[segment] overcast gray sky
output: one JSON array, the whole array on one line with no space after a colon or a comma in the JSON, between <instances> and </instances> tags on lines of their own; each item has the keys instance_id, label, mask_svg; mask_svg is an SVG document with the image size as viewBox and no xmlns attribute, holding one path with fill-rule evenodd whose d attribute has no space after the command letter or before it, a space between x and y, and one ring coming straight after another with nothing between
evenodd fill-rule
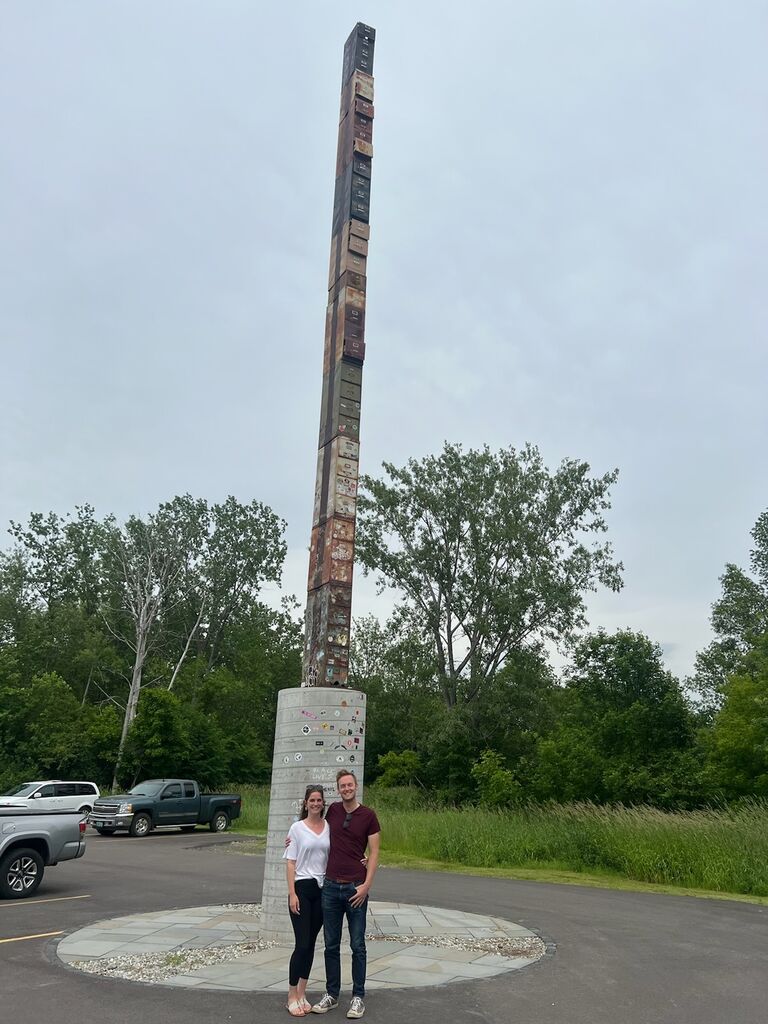
<instances>
[{"instance_id":1,"label":"overcast gray sky","mask_svg":"<svg viewBox=\"0 0 768 1024\"><path fill-rule=\"evenodd\" d=\"M377 27L375 148L361 459L365 471L438 451L445 439L495 447L535 442L553 467L564 456L584 458L597 474L619 465L609 534L626 568L624 591L591 600L591 625L642 629L664 646L668 667L684 676L710 635L707 616L726 560L747 565L750 527L768 505L766 381L766 140L768 7L765 2L564 0L446 3L197 0L60 2L1 1L0 6L0 110L4 141L0 172L0 342L1 348L0 523L90 501L101 514L145 512L176 493L264 500L289 522L285 588L303 600L313 493L342 45L357 19ZM387 613L389 607L359 575L353 611Z\"/></svg>"}]
</instances>

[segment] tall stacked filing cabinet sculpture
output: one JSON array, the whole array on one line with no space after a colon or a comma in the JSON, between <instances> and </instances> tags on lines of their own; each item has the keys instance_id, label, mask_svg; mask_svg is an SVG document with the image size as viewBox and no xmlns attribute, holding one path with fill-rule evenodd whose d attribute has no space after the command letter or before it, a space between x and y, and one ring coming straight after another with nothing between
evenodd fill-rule
<instances>
[{"instance_id":1,"label":"tall stacked filing cabinet sculpture","mask_svg":"<svg viewBox=\"0 0 768 1024\"><path fill-rule=\"evenodd\" d=\"M365 352L366 276L369 236L369 212L372 162L373 96L372 73L374 33L368 26L358 25L346 43L344 55L325 337L320 432L310 557L302 686L345 686L347 680L359 449L362 378Z\"/></svg>"},{"instance_id":2,"label":"tall stacked filing cabinet sculpture","mask_svg":"<svg viewBox=\"0 0 768 1024\"><path fill-rule=\"evenodd\" d=\"M344 50L326 319L319 443L310 554L301 688L280 691L277 712L262 909L262 938L287 942L292 938L283 858L284 836L300 811L302 794L309 783L323 784L329 799L336 795L335 778L340 767L353 769L362 788L364 760L365 694L347 688L360 434L361 393L365 344L366 295L373 124L373 62L375 30L359 22L348 38Z\"/></svg>"}]
</instances>

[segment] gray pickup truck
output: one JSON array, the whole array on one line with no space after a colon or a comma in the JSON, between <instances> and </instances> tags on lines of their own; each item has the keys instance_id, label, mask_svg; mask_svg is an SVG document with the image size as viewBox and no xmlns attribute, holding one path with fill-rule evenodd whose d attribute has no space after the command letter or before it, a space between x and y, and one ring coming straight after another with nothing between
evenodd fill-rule
<instances>
[{"instance_id":1,"label":"gray pickup truck","mask_svg":"<svg viewBox=\"0 0 768 1024\"><path fill-rule=\"evenodd\" d=\"M177 827L184 831L193 831L198 824L207 825L212 832L222 832L228 829L232 820L240 816L242 798L237 794L201 794L198 784L192 779L152 779L139 783L126 793L97 799L88 820L94 829L103 835L110 835L119 830L127 830L132 837L143 837L158 827Z\"/></svg>"},{"instance_id":2,"label":"gray pickup truck","mask_svg":"<svg viewBox=\"0 0 768 1024\"><path fill-rule=\"evenodd\" d=\"M77 811L60 811L40 812L33 810L0 808L0 897L11 899L27 898L36 891L43 878L45 867L55 865L61 861L76 859L84 856L86 823L85 816Z\"/></svg>"}]
</instances>

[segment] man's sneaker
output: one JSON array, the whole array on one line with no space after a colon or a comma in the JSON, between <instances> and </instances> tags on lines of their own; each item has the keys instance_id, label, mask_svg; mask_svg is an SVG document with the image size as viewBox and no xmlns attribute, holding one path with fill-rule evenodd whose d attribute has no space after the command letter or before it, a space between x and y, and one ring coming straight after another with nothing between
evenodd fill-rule
<instances>
[{"instance_id":1,"label":"man's sneaker","mask_svg":"<svg viewBox=\"0 0 768 1024\"><path fill-rule=\"evenodd\" d=\"M347 1013L347 1018L361 1018L365 1012L365 1006L362 998L358 997L353 997L351 1001L349 1009Z\"/></svg>"},{"instance_id":2,"label":"man's sneaker","mask_svg":"<svg viewBox=\"0 0 768 1024\"><path fill-rule=\"evenodd\" d=\"M311 1007L311 1013L324 1014L330 1010L338 1006L338 1000L326 992L319 1002Z\"/></svg>"}]
</instances>

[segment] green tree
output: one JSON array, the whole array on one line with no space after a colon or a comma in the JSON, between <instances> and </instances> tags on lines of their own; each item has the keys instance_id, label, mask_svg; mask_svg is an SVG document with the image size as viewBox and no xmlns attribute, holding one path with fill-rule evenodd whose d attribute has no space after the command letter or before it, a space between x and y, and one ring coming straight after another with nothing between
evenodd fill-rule
<instances>
[{"instance_id":1,"label":"green tree","mask_svg":"<svg viewBox=\"0 0 768 1024\"><path fill-rule=\"evenodd\" d=\"M190 714L195 710L205 675L229 664L235 673L263 670L259 685L271 704L273 682L292 670L292 683L300 676L295 666L296 637L287 635L286 616L272 618L257 599L264 582L278 582L285 553L284 523L259 501L243 505L231 497L216 505L184 494L160 505L157 511L143 518L132 516L122 526L111 516L99 522L90 506L79 507L73 516L32 514L26 524L10 524L16 548L0 557L0 681L21 685L35 677L53 673L63 678L80 704L100 704L121 716L122 728L114 763L114 781L142 691L160 686L177 689L188 661L193 663L187 677L196 682L184 691ZM262 743L252 737L237 745L241 759L271 743L271 727L261 727Z\"/></svg>"},{"instance_id":2,"label":"green tree","mask_svg":"<svg viewBox=\"0 0 768 1024\"><path fill-rule=\"evenodd\" d=\"M701 752L697 749L694 717L684 698L678 681L663 667L660 648L642 634L622 629L611 636L602 631L581 639L574 649L573 663L566 674L566 685L561 697L556 729L539 742L530 779L534 794L543 799L613 801L628 803L649 802L664 806L695 804L703 799Z\"/></svg>"},{"instance_id":3,"label":"green tree","mask_svg":"<svg viewBox=\"0 0 768 1024\"><path fill-rule=\"evenodd\" d=\"M504 760L495 750L485 750L478 761L471 767L471 774L476 783L479 801L483 806L498 808L509 806L519 801L522 796L522 787L509 769L505 767Z\"/></svg>"},{"instance_id":4,"label":"green tree","mask_svg":"<svg viewBox=\"0 0 768 1024\"><path fill-rule=\"evenodd\" d=\"M711 713L722 703L728 678L737 673L749 672L746 658L758 641L768 630L768 510L759 516L751 532L753 546L750 552L751 576L734 564L728 563L721 578L722 596L712 605L711 625L716 638L711 644L697 655L694 675L688 684L699 693L705 709Z\"/></svg>"},{"instance_id":5,"label":"green tree","mask_svg":"<svg viewBox=\"0 0 768 1024\"><path fill-rule=\"evenodd\" d=\"M768 798L768 633L755 642L754 648L744 659L745 673L732 675L723 688L724 701L715 719L709 742L709 759L713 782L727 797L756 796Z\"/></svg>"},{"instance_id":6,"label":"green tree","mask_svg":"<svg viewBox=\"0 0 768 1024\"><path fill-rule=\"evenodd\" d=\"M427 754L427 743L435 718L441 716L443 705L438 685L435 680L434 657L429 646L411 625L395 616L383 625L373 615L355 620L350 651L349 684L366 692L368 705L366 741L367 776L371 782L378 776L382 756L413 750L422 758Z\"/></svg>"},{"instance_id":7,"label":"green tree","mask_svg":"<svg viewBox=\"0 0 768 1024\"><path fill-rule=\"evenodd\" d=\"M165 690L153 689L145 694L129 731L120 768L121 778L128 779L133 786L140 778L157 777L177 777L185 774L184 769L190 757L190 739L185 706L178 696Z\"/></svg>"},{"instance_id":8,"label":"green tree","mask_svg":"<svg viewBox=\"0 0 768 1024\"><path fill-rule=\"evenodd\" d=\"M92 779L102 785L107 783L119 739L119 720L113 708L98 708L80 703L67 683L53 672L25 682L0 682L0 788L4 789L24 778L72 776Z\"/></svg>"},{"instance_id":9,"label":"green tree","mask_svg":"<svg viewBox=\"0 0 768 1024\"><path fill-rule=\"evenodd\" d=\"M364 492L360 495L356 553L366 570L378 573L379 587L395 587L405 598L399 614L421 636L428 639L434 653L436 678L447 708L474 701L513 653L548 641L565 642L585 623L584 595L601 585L619 590L621 566L613 561L610 545L589 539L607 529L602 515L609 506L608 493L617 472L592 479L587 464L567 459L554 473L546 469L537 448L468 451L447 443L440 455L411 461L403 469L384 463L389 480L362 477Z\"/></svg>"},{"instance_id":10,"label":"green tree","mask_svg":"<svg viewBox=\"0 0 768 1024\"><path fill-rule=\"evenodd\" d=\"M380 773L377 781L378 785L388 788L411 785L420 783L419 777L422 772L422 765L418 754L413 751L403 751L399 753L391 751L378 757L378 768Z\"/></svg>"},{"instance_id":11,"label":"green tree","mask_svg":"<svg viewBox=\"0 0 768 1024\"><path fill-rule=\"evenodd\" d=\"M113 523L109 535L106 560L111 569L117 603L116 620L128 623L129 629L121 631L120 626L109 627L133 652L133 665L115 773L115 782L129 729L136 714L142 686L145 663L154 645L173 645L175 661L168 684L170 690L198 632L205 631L218 646L225 625L248 597L254 601L264 581L278 582L286 548L282 536L285 524L268 508L255 501L244 507L230 497L223 505L209 506L206 501L185 495L164 504L145 520L132 516L120 530ZM182 632L174 634L173 623L184 622ZM187 609L186 619L178 614L180 609Z\"/></svg>"}]
</instances>

